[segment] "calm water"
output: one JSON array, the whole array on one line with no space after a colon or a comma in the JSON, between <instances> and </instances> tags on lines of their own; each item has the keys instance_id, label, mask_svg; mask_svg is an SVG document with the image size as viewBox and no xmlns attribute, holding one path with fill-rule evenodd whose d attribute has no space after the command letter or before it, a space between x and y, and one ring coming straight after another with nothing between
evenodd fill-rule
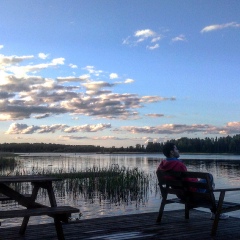
<instances>
[{"instance_id":1,"label":"calm water","mask_svg":"<svg viewBox=\"0 0 240 240\"><path fill-rule=\"evenodd\" d=\"M117 164L121 167L137 168L152 176L148 192L144 198L139 201L130 201L124 202L122 201L113 203L108 199L99 199L99 196L94 197L90 200L85 196L67 192L56 193L58 205L70 205L79 208L82 214L82 219L128 214L158 211L160 202L159 190L156 184L156 179L155 172L161 160L164 156L159 154L78 154L40 153L42 154L22 154L18 159L22 165L14 170L19 171L25 174L30 174L34 172L49 170L57 171L63 169L70 172L72 169L83 171L94 166L101 168L110 166L113 164ZM240 156L234 155L192 155L182 154L181 158L187 166L188 170L193 171L211 172L215 180L216 188L233 187L240 187ZM22 219L5 219L0 221L2 222L2 227L6 227L18 225ZM42 223L52 221L50 217L31 217L30 224ZM225 199L231 201L240 202L240 191L227 194ZM1 209L11 209L19 206L11 201L4 203L0 203ZM41 202L48 204L47 199L41 194ZM240 217L240 210L229 215ZM182 208L182 206L176 205L170 208ZM78 217L78 215L73 215L73 217ZM9 172L10 170L5 170Z\"/></svg>"}]
</instances>

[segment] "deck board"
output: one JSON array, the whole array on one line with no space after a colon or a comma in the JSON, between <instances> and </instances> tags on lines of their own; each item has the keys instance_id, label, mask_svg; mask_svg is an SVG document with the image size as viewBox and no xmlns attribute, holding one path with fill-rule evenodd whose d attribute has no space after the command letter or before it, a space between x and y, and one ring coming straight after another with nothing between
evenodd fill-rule
<instances>
[{"instance_id":1,"label":"deck board","mask_svg":"<svg viewBox=\"0 0 240 240\"><path fill-rule=\"evenodd\" d=\"M240 227L240 219L238 218L231 217L227 220L220 221L216 237L212 238L210 235L212 223L210 219L210 214L205 212L194 210L190 211L190 220L185 220L183 210L176 210L174 211L166 211L163 216L162 223L158 224L156 222L157 212L110 217L90 219L84 219L77 222L72 222L67 224L63 224L63 227L66 240L84 239L87 240L113 240L136 239L144 240L147 239L159 239L163 240L176 239L193 240L212 239L221 240L228 239L235 240L240 239L240 235L239 231ZM42 224L40 225L29 225L24 236L23 237L18 234L19 227L5 228L0 228L0 240L34 240L39 239L50 240L57 240L54 224Z\"/></svg>"}]
</instances>

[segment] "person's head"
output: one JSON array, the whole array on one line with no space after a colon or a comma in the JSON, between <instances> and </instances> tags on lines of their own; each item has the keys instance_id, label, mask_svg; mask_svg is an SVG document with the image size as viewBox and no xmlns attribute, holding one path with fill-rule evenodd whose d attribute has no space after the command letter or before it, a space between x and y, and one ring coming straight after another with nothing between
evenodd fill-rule
<instances>
[{"instance_id":1,"label":"person's head","mask_svg":"<svg viewBox=\"0 0 240 240\"><path fill-rule=\"evenodd\" d=\"M175 144L171 142L167 142L163 147L163 154L168 158L178 158L180 156L179 153L179 152Z\"/></svg>"}]
</instances>

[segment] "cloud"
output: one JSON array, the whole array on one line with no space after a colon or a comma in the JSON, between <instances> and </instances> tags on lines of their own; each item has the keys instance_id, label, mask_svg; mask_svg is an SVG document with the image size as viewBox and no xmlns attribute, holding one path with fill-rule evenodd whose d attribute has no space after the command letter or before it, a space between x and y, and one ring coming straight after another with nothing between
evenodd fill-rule
<instances>
[{"instance_id":1,"label":"cloud","mask_svg":"<svg viewBox=\"0 0 240 240\"><path fill-rule=\"evenodd\" d=\"M154 50L160 47L159 46L158 42L164 37L162 35L150 29L143 29L141 30L136 30L132 36L129 36L123 40L122 44L126 45L135 46L136 46L142 43L146 43L146 48L150 50ZM152 44L155 43L154 45Z\"/></svg>"},{"instance_id":2,"label":"cloud","mask_svg":"<svg viewBox=\"0 0 240 240\"><path fill-rule=\"evenodd\" d=\"M109 76L110 79L117 79L118 78L118 74L116 73L111 73Z\"/></svg>"},{"instance_id":3,"label":"cloud","mask_svg":"<svg viewBox=\"0 0 240 240\"><path fill-rule=\"evenodd\" d=\"M86 87L86 89L90 90L94 90L95 91L101 88L106 87L113 87L115 84L108 83L103 81L94 81L90 82L81 84Z\"/></svg>"},{"instance_id":4,"label":"cloud","mask_svg":"<svg viewBox=\"0 0 240 240\"><path fill-rule=\"evenodd\" d=\"M99 136L101 137L96 136L96 137L91 138L94 140L130 140L127 138L125 138L113 136Z\"/></svg>"},{"instance_id":5,"label":"cloud","mask_svg":"<svg viewBox=\"0 0 240 240\"><path fill-rule=\"evenodd\" d=\"M39 58L45 60L49 55L50 54L39 53L38 56Z\"/></svg>"},{"instance_id":6,"label":"cloud","mask_svg":"<svg viewBox=\"0 0 240 240\"><path fill-rule=\"evenodd\" d=\"M50 116L50 114L46 113L47 114L42 114L34 116L34 118L39 119L41 119L46 118Z\"/></svg>"},{"instance_id":7,"label":"cloud","mask_svg":"<svg viewBox=\"0 0 240 240\"><path fill-rule=\"evenodd\" d=\"M11 124L9 128L5 133L8 134L29 134L33 133L40 128L36 126L29 126L26 124L22 124L14 123L12 124Z\"/></svg>"},{"instance_id":8,"label":"cloud","mask_svg":"<svg viewBox=\"0 0 240 240\"><path fill-rule=\"evenodd\" d=\"M0 45L0 49L4 48L4 45Z\"/></svg>"},{"instance_id":9,"label":"cloud","mask_svg":"<svg viewBox=\"0 0 240 240\"><path fill-rule=\"evenodd\" d=\"M62 103L63 108L67 109L72 112L84 115L91 116L96 116L96 117L113 119L115 118L122 119L126 119L135 117L139 114L135 111L133 109L142 107L140 102L140 98L134 94L120 94L110 93L108 94L103 94L99 96L90 97L90 96L82 98L77 98L71 99Z\"/></svg>"},{"instance_id":10,"label":"cloud","mask_svg":"<svg viewBox=\"0 0 240 240\"><path fill-rule=\"evenodd\" d=\"M240 24L235 22L231 22L229 23L224 24L220 24L210 25L205 27L199 32L203 33L212 31L219 30L226 28L240 28Z\"/></svg>"},{"instance_id":11,"label":"cloud","mask_svg":"<svg viewBox=\"0 0 240 240\"><path fill-rule=\"evenodd\" d=\"M87 124L85 125L79 126L69 127L65 129L64 128L64 132L70 133L77 132L96 132L104 130L108 128L111 128L111 124L101 124L91 125Z\"/></svg>"},{"instance_id":12,"label":"cloud","mask_svg":"<svg viewBox=\"0 0 240 240\"><path fill-rule=\"evenodd\" d=\"M27 134L40 133L38 134L45 133L54 133L58 131L69 133L86 132L95 132L102 131L106 129L111 128L111 124L107 123L108 124L101 124L103 123L89 125L89 124L77 126L73 126L71 127L65 124L54 124L49 126L47 125L34 126L34 125L29 126L26 124L12 123L9 128L5 133L6 134Z\"/></svg>"},{"instance_id":13,"label":"cloud","mask_svg":"<svg viewBox=\"0 0 240 240\"><path fill-rule=\"evenodd\" d=\"M207 124L194 124L190 125L182 124L166 124L152 127L152 126L137 127L133 126L127 126L121 127L122 130L133 133L134 134L190 134L194 133L213 134L239 134L240 128L240 122L228 122L226 126L220 127Z\"/></svg>"},{"instance_id":14,"label":"cloud","mask_svg":"<svg viewBox=\"0 0 240 240\"><path fill-rule=\"evenodd\" d=\"M59 65L64 65L65 58L57 58L52 60L51 62L47 63L25 65L25 66L20 65L18 64L26 60L28 60L34 58L34 56L6 56L0 55L0 69L2 69L5 71L5 75L8 75L13 74L14 76L19 78L28 76L28 73L33 73L33 74L47 68L51 67L55 67Z\"/></svg>"},{"instance_id":15,"label":"cloud","mask_svg":"<svg viewBox=\"0 0 240 240\"><path fill-rule=\"evenodd\" d=\"M159 44L156 44L152 46L147 46L147 49L152 50L159 48Z\"/></svg>"},{"instance_id":16,"label":"cloud","mask_svg":"<svg viewBox=\"0 0 240 240\"><path fill-rule=\"evenodd\" d=\"M58 77L56 78L58 82L80 82L87 81L89 79L89 75L86 74L78 77L73 76L63 77Z\"/></svg>"},{"instance_id":17,"label":"cloud","mask_svg":"<svg viewBox=\"0 0 240 240\"><path fill-rule=\"evenodd\" d=\"M84 136L80 136L66 135L60 135L59 137L60 139L69 140L76 140L89 139L89 137Z\"/></svg>"},{"instance_id":18,"label":"cloud","mask_svg":"<svg viewBox=\"0 0 240 240\"><path fill-rule=\"evenodd\" d=\"M99 80L99 78L106 78L106 73L101 70L97 70L94 66L87 66L81 69L82 73L78 76L59 76L59 68L64 65L65 59L61 58L48 59L47 63L43 58L40 63L36 64L33 62L29 63L29 60L35 59L33 55L23 56L8 56L0 55L0 72L1 76L0 87L0 121L17 120L29 119L30 118L40 119L62 114L91 116L95 118L102 118L126 120L127 119L135 119L139 117L138 110L144 107L144 103L154 103L169 100L176 100L172 98L166 98L159 96L142 96L132 93L114 93L114 87L120 84L128 84L135 81L128 77L125 81L112 83L107 81ZM41 71L46 69L51 69L51 76L55 73L56 77L45 77L41 76ZM143 32L138 36L151 35L151 33ZM118 77L118 73L112 73L110 76L114 78Z\"/></svg>"},{"instance_id":19,"label":"cloud","mask_svg":"<svg viewBox=\"0 0 240 240\"><path fill-rule=\"evenodd\" d=\"M87 66L83 68L83 69L88 71L90 75L98 76L104 72L101 70L96 70L94 66Z\"/></svg>"},{"instance_id":20,"label":"cloud","mask_svg":"<svg viewBox=\"0 0 240 240\"><path fill-rule=\"evenodd\" d=\"M159 36L159 37L152 38L151 42L154 43L160 41L162 37Z\"/></svg>"},{"instance_id":21,"label":"cloud","mask_svg":"<svg viewBox=\"0 0 240 240\"><path fill-rule=\"evenodd\" d=\"M153 113L151 114L145 114L145 116L152 117L153 118L157 118L164 117L164 114L161 114Z\"/></svg>"},{"instance_id":22,"label":"cloud","mask_svg":"<svg viewBox=\"0 0 240 240\"><path fill-rule=\"evenodd\" d=\"M124 83L129 84L129 83L133 83L134 81L135 80L129 78L125 80Z\"/></svg>"},{"instance_id":23,"label":"cloud","mask_svg":"<svg viewBox=\"0 0 240 240\"><path fill-rule=\"evenodd\" d=\"M181 34L179 36L172 38L172 42L185 41L187 41L185 35Z\"/></svg>"},{"instance_id":24,"label":"cloud","mask_svg":"<svg viewBox=\"0 0 240 240\"><path fill-rule=\"evenodd\" d=\"M73 64L69 64L69 67L74 69L78 68L77 65Z\"/></svg>"},{"instance_id":25,"label":"cloud","mask_svg":"<svg viewBox=\"0 0 240 240\"><path fill-rule=\"evenodd\" d=\"M0 91L0 99L6 99L11 98L15 96L15 94L2 91Z\"/></svg>"},{"instance_id":26,"label":"cloud","mask_svg":"<svg viewBox=\"0 0 240 240\"><path fill-rule=\"evenodd\" d=\"M169 98L157 96L143 96L140 101L146 103L151 103L155 102L168 101L168 100L173 101L177 99L174 97Z\"/></svg>"},{"instance_id":27,"label":"cloud","mask_svg":"<svg viewBox=\"0 0 240 240\"><path fill-rule=\"evenodd\" d=\"M143 30L139 30L135 32L134 36L140 38L138 37L143 38L147 38L156 36L156 33L150 29L145 29Z\"/></svg>"},{"instance_id":28,"label":"cloud","mask_svg":"<svg viewBox=\"0 0 240 240\"><path fill-rule=\"evenodd\" d=\"M3 66L14 65L20 63L26 60L33 59L34 57L33 55L25 56L15 56L17 55L9 56L5 56L1 54L0 55L0 70Z\"/></svg>"},{"instance_id":29,"label":"cloud","mask_svg":"<svg viewBox=\"0 0 240 240\"><path fill-rule=\"evenodd\" d=\"M29 118L34 114L49 114L51 111L51 114L62 114L67 112L66 109L61 108L52 106L35 106L29 105L29 106L23 101L16 101L12 103L10 103L7 101L3 102L5 103L0 103L0 108L1 112L0 121L4 121L4 119L9 119L14 120L25 119Z\"/></svg>"}]
</instances>

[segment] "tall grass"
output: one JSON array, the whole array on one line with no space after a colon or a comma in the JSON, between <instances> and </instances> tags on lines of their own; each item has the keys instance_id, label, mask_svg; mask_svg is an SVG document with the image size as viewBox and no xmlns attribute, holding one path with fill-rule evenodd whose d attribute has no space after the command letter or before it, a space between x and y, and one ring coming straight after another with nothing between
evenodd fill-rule
<instances>
[{"instance_id":1,"label":"tall grass","mask_svg":"<svg viewBox=\"0 0 240 240\"><path fill-rule=\"evenodd\" d=\"M16 161L14 156L12 155L14 154L2 153L0 155L0 175L4 175L3 174L5 171L6 175L10 174L15 168L18 164L18 162Z\"/></svg>"},{"instance_id":2,"label":"tall grass","mask_svg":"<svg viewBox=\"0 0 240 240\"><path fill-rule=\"evenodd\" d=\"M38 174L52 176L61 178L64 181L58 181L54 182L54 186L57 196L63 198L70 196L73 198L82 198L86 201L90 201L92 203L99 202L100 204L107 201L111 204L117 205L135 203L136 206L147 201L150 183L151 179L151 175L145 173L137 168L132 169L124 167L120 167L116 164L111 165L111 166L104 168L94 166L85 170L84 172L79 172L74 169L67 173L60 169L54 171L41 169L39 170L33 167L31 174ZM20 190L26 193L26 183L24 189ZM21 175L22 173L16 172L16 175ZM23 174L27 174L24 171Z\"/></svg>"}]
</instances>

